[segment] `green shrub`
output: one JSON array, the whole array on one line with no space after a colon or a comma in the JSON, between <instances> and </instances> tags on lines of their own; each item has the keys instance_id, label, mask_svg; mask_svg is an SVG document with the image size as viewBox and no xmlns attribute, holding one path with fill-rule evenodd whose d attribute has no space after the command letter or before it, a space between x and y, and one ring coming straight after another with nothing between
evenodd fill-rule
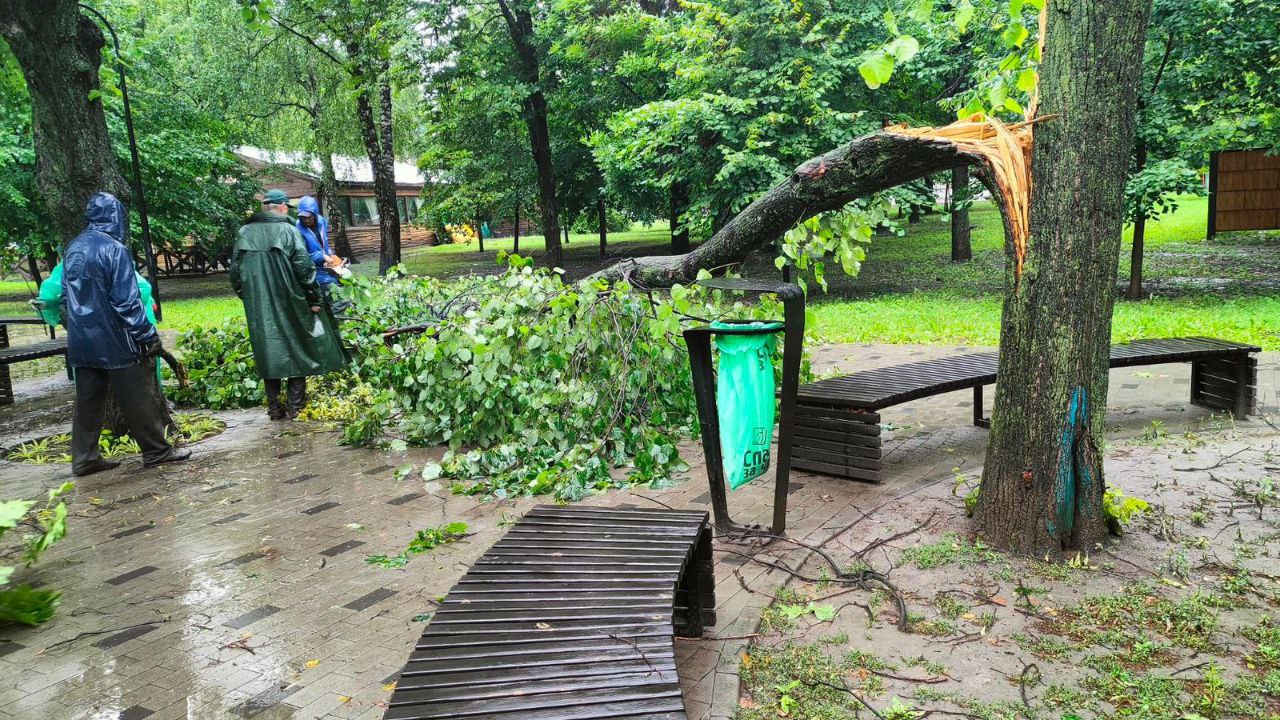
<instances>
[{"instance_id":1,"label":"green shrub","mask_svg":"<svg viewBox=\"0 0 1280 720\"><path fill-rule=\"evenodd\" d=\"M42 507L38 501L16 500L0 501L0 538L20 527L28 530L22 540L21 564L26 567L33 565L48 548L65 536L67 511L63 497L75 487L69 482L50 491ZM10 579L18 568L0 564L0 624L17 623L35 626L47 621L54 615L60 599L60 593L50 589L36 588L26 584L9 587Z\"/></svg>"}]
</instances>

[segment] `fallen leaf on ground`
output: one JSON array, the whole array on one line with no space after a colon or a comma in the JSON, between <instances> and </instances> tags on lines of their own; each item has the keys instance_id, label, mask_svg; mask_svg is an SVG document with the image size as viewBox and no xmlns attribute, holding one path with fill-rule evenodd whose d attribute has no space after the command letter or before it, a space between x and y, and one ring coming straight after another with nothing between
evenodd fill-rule
<instances>
[{"instance_id":1,"label":"fallen leaf on ground","mask_svg":"<svg viewBox=\"0 0 1280 720\"><path fill-rule=\"evenodd\" d=\"M314 660L309 660L305 662L304 666L308 669L314 668L319 665L320 661L312 659Z\"/></svg>"}]
</instances>

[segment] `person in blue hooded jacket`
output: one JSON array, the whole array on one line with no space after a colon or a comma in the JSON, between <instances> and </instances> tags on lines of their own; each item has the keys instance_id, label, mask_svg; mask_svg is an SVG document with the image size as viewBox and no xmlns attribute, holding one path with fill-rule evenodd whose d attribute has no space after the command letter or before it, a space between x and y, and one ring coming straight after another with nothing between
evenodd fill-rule
<instances>
[{"instance_id":1,"label":"person in blue hooded jacket","mask_svg":"<svg viewBox=\"0 0 1280 720\"><path fill-rule=\"evenodd\" d=\"M162 399L154 376L155 360L162 348L156 326L149 320L141 298L132 257L125 245L127 216L123 203L107 192L98 192L91 197L86 208L87 227L68 244L64 253L62 281L65 308L63 323L67 330L68 362L74 369L76 392L72 430L72 473L80 477L118 466L120 462L103 459L98 441L104 424L108 390L112 393L128 424L130 436L140 445L146 467L188 459L191 451L177 448L166 439Z\"/></svg>"},{"instance_id":2,"label":"person in blue hooded jacket","mask_svg":"<svg viewBox=\"0 0 1280 720\"><path fill-rule=\"evenodd\" d=\"M340 284L339 276L331 269L341 264L341 260L332 253L328 238L328 223L326 218L320 214L317 200L311 196L304 196L298 201L296 226L301 234L312 261L316 268L316 280L326 300L329 300L329 292L333 285Z\"/></svg>"}]
</instances>

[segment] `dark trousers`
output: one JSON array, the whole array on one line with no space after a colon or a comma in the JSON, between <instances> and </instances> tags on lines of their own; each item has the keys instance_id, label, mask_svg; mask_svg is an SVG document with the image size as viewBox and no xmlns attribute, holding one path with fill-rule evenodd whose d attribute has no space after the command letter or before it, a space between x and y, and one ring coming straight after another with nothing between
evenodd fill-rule
<instances>
[{"instance_id":1,"label":"dark trousers","mask_svg":"<svg viewBox=\"0 0 1280 720\"><path fill-rule=\"evenodd\" d=\"M124 416L129 428L129 435L138 443L145 461L155 460L170 450L172 446L165 438L165 419L161 410L163 403L156 381L154 361L146 360L136 365L115 369L104 369L81 367L75 369L76 397L72 429L72 447L73 473L88 468L101 459L99 440L103 426L108 391L112 393Z\"/></svg>"},{"instance_id":2,"label":"dark trousers","mask_svg":"<svg viewBox=\"0 0 1280 720\"><path fill-rule=\"evenodd\" d=\"M287 393L284 406L281 405L280 398L282 387L282 379L264 379L269 410L274 416L278 413L285 412L290 416L295 416L302 410L306 403L306 377L287 378Z\"/></svg>"}]
</instances>

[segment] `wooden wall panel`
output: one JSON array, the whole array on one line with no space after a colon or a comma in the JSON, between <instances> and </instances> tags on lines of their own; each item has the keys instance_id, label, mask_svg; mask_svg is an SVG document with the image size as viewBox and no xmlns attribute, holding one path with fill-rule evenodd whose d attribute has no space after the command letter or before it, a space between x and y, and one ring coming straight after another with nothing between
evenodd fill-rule
<instances>
[{"instance_id":1,"label":"wooden wall panel","mask_svg":"<svg viewBox=\"0 0 1280 720\"><path fill-rule=\"evenodd\" d=\"M1217 232L1248 230L1280 229L1280 156L1267 155L1263 150L1222 151L1213 155L1210 167L1210 236Z\"/></svg>"}]
</instances>

